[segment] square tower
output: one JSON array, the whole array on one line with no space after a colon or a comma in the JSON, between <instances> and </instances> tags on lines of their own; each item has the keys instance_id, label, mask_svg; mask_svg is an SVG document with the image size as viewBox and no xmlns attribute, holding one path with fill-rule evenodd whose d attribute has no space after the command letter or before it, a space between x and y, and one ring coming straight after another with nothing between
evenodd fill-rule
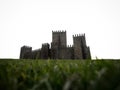
<instances>
[{"instance_id":1,"label":"square tower","mask_svg":"<svg viewBox=\"0 0 120 90\"><path fill-rule=\"evenodd\" d=\"M80 34L78 35L73 36L74 50L74 58L77 59L91 59L90 50L89 46L88 48L86 44L85 34Z\"/></svg>"},{"instance_id":2,"label":"square tower","mask_svg":"<svg viewBox=\"0 0 120 90\"><path fill-rule=\"evenodd\" d=\"M63 51L66 49L67 45L66 35L66 31L52 31L52 37L51 50L51 58L56 59L61 59L61 56L63 56L64 59L64 56L62 54L66 51Z\"/></svg>"},{"instance_id":3,"label":"square tower","mask_svg":"<svg viewBox=\"0 0 120 90\"><path fill-rule=\"evenodd\" d=\"M82 47L82 40L81 36L76 35L74 36L73 37L73 41L74 53L74 59L83 59L83 54L82 50L83 52Z\"/></svg>"},{"instance_id":4,"label":"square tower","mask_svg":"<svg viewBox=\"0 0 120 90\"><path fill-rule=\"evenodd\" d=\"M53 42L55 46L66 47L67 45L66 35L66 31L52 31L52 44Z\"/></svg>"}]
</instances>

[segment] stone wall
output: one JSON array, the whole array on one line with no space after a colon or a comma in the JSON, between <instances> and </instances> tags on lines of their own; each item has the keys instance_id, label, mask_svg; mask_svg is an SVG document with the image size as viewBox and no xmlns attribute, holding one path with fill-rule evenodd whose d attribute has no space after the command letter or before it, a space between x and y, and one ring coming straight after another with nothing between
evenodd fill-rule
<instances>
[{"instance_id":1,"label":"stone wall","mask_svg":"<svg viewBox=\"0 0 120 90\"><path fill-rule=\"evenodd\" d=\"M41 59L46 59L50 58L50 53L49 44L47 43L43 44L42 43L41 54Z\"/></svg>"},{"instance_id":2,"label":"stone wall","mask_svg":"<svg viewBox=\"0 0 120 90\"><path fill-rule=\"evenodd\" d=\"M71 45L67 47L66 52L66 58L64 59L74 59L74 50L73 45L72 47Z\"/></svg>"}]
</instances>

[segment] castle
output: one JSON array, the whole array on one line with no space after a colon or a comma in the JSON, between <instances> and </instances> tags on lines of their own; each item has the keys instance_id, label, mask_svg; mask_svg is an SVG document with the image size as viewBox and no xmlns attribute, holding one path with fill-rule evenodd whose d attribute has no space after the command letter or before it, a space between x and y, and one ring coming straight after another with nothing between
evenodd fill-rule
<instances>
[{"instance_id":1,"label":"castle","mask_svg":"<svg viewBox=\"0 0 120 90\"><path fill-rule=\"evenodd\" d=\"M42 47L41 49L33 50L32 51L32 47L26 46L21 47L20 55L20 59L91 59L91 56L90 49L86 44L85 34L73 35L73 46L69 45L70 46L67 46L66 31L52 31L52 39L51 46L50 48L50 44L46 43L41 45L43 46Z\"/></svg>"}]
</instances>

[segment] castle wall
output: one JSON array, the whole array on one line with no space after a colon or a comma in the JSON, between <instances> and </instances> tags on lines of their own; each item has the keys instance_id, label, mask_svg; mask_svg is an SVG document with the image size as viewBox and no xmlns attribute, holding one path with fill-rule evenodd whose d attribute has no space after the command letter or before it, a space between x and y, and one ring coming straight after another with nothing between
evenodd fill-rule
<instances>
[{"instance_id":1,"label":"castle wall","mask_svg":"<svg viewBox=\"0 0 120 90\"><path fill-rule=\"evenodd\" d=\"M58 59L65 59L66 57L66 52L67 48L65 47L61 47L59 50L59 54Z\"/></svg>"},{"instance_id":2,"label":"castle wall","mask_svg":"<svg viewBox=\"0 0 120 90\"><path fill-rule=\"evenodd\" d=\"M31 59L40 59L41 57L41 50L39 49L35 50L33 50L31 55Z\"/></svg>"},{"instance_id":3,"label":"castle wall","mask_svg":"<svg viewBox=\"0 0 120 90\"><path fill-rule=\"evenodd\" d=\"M68 46L66 50L66 54L64 55L66 55L65 59L74 59L74 50L73 46Z\"/></svg>"},{"instance_id":4,"label":"castle wall","mask_svg":"<svg viewBox=\"0 0 120 90\"><path fill-rule=\"evenodd\" d=\"M54 51L51 51L52 53L51 57L52 56L51 58L54 59L74 59L74 52L73 54L74 50L73 47L63 47L59 49L54 49ZM53 56L53 54L54 54L54 55Z\"/></svg>"},{"instance_id":5,"label":"castle wall","mask_svg":"<svg viewBox=\"0 0 120 90\"><path fill-rule=\"evenodd\" d=\"M74 35L73 38L73 46L68 46L67 48L67 44L66 31L57 31L53 32L52 30L52 36L51 49L50 46L48 43L42 44L42 48L41 49L33 50L32 52L32 47L25 46L21 47L20 55L20 59L50 59L48 58L53 59L91 59L91 56L90 49L86 44L85 34L78 35Z\"/></svg>"},{"instance_id":6,"label":"castle wall","mask_svg":"<svg viewBox=\"0 0 120 90\"><path fill-rule=\"evenodd\" d=\"M58 46L54 43L52 41L51 46L51 59L58 59L59 54L59 50Z\"/></svg>"},{"instance_id":7,"label":"castle wall","mask_svg":"<svg viewBox=\"0 0 120 90\"><path fill-rule=\"evenodd\" d=\"M46 44L42 44L41 53L41 59L46 59L50 58L50 54L49 45L47 42Z\"/></svg>"}]
</instances>

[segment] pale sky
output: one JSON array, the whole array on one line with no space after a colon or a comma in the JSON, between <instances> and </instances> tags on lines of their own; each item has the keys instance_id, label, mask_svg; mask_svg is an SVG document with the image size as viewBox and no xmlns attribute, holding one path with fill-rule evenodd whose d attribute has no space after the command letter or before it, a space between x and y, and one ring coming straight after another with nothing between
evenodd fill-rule
<instances>
[{"instance_id":1,"label":"pale sky","mask_svg":"<svg viewBox=\"0 0 120 90\"><path fill-rule=\"evenodd\" d=\"M41 48L42 43L51 43L52 39L52 30L66 30L67 32L67 44L73 44L73 42L72 35L76 34L85 33L86 37L87 45L90 46L92 58L95 58L96 56L101 59L102 58L111 58L116 59L120 58L120 39L119 41L120 35L120 0L0 0L0 53L0 58L19 58L20 51L20 47L24 45L27 45L33 47L33 51L35 49Z\"/></svg>"}]
</instances>

